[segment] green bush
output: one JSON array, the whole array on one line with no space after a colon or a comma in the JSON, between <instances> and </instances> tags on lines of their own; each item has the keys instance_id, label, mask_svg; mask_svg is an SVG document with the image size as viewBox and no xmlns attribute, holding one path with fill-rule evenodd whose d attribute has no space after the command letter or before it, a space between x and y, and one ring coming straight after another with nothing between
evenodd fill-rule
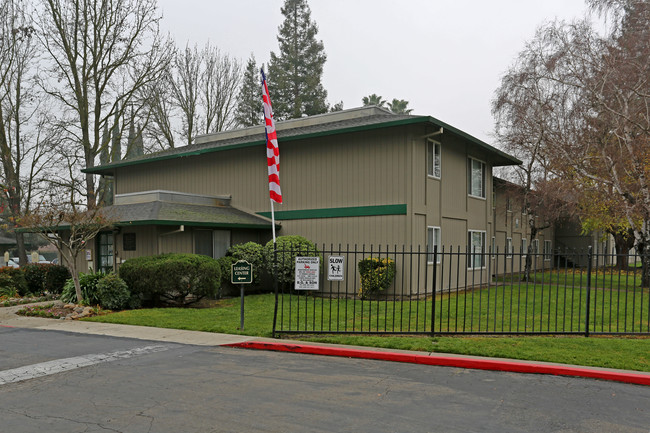
<instances>
[{"instance_id":1,"label":"green bush","mask_svg":"<svg viewBox=\"0 0 650 433\"><path fill-rule=\"evenodd\" d=\"M239 287L238 287L231 283L231 266L239 260L232 256L225 256L218 259L217 258L217 262L220 267L221 275L221 279L220 288L217 297L221 298L225 296L235 296L239 294Z\"/></svg>"},{"instance_id":2,"label":"green bush","mask_svg":"<svg viewBox=\"0 0 650 433\"><path fill-rule=\"evenodd\" d=\"M277 274L275 274L273 269L274 261L274 244L272 240L267 243L263 249L263 256L265 269L271 276L277 275L278 283L282 285L293 285L295 278L295 258L304 256L309 257L319 257L322 267L322 256L314 243L304 237L296 235L282 236L276 238L277 250Z\"/></svg>"},{"instance_id":3,"label":"green bush","mask_svg":"<svg viewBox=\"0 0 650 433\"><path fill-rule=\"evenodd\" d=\"M364 299L370 295L389 288L392 284L396 269L394 260L387 258L367 258L360 260L358 265L361 283L358 294L361 299Z\"/></svg>"},{"instance_id":4,"label":"green bush","mask_svg":"<svg viewBox=\"0 0 650 433\"><path fill-rule=\"evenodd\" d=\"M0 275L6 275L11 279L13 288L17 291L18 295L22 297L28 294L29 290L25 276L23 272L20 268L6 267L0 267Z\"/></svg>"},{"instance_id":5,"label":"green bush","mask_svg":"<svg viewBox=\"0 0 650 433\"><path fill-rule=\"evenodd\" d=\"M13 279L9 275L5 274L0 274L0 297L13 298L18 297L18 293L15 287Z\"/></svg>"},{"instance_id":6,"label":"green bush","mask_svg":"<svg viewBox=\"0 0 650 433\"><path fill-rule=\"evenodd\" d=\"M45 284L44 288L48 293L53 294L59 294L61 293L66 282L71 276L70 272L66 266L54 264L49 264L51 265L47 265L47 270L45 276Z\"/></svg>"},{"instance_id":7,"label":"green bush","mask_svg":"<svg viewBox=\"0 0 650 433\"><path fill-rule=\"evenodd\" d=\"M29 293L36 294L40 294L44 292L46 274L47 270L46 267L49 265L43 264L34 263L26 265L21 268L24 273L25 278L27 285L27 289Z\"/></svg>"},{"instance_id":8,"label":"green bush","mask_svg":"<svg viewBox=\"0 0 650 433\"><path fill-rule=\"evenodd\" d=\"M101 279L107 275L102 272L97 272L95 273L79 273L79 279L82 295L82 301L78 302L74 285L73 278L67 280L63 288L60 300L65 303L82 303L88 305L99 305L100 301L98 294L97 285Z\"/></svg>"},{"instance_id":9,"label":"green bush","mask_svg":"<svg viewBox=\"0 0 650 433\"><path fill-rule=\"evenodd\" d=\"M150 298L156 303L160 302L180 306L188 305L198 301L206 296L217 296L221 281L221 269L219 263L210 257L193 254L165 254L156 256L148 256L129 259L120 266L119 275L126 283L132 293Z\"/></svg>"},{"instance_id":10,"label":"green bush","mask_svg":"<svg viewBox=\"0 0 650 433\"><path fill-rule=\"evenodd\" d=\"M35 294L40 294L46 291L52 294L60 294L65 283L70 277L70 272L65 266L50 264L29 264L21 268L24 273L28 292Z\"/></svg>"},{"instance_id":11,"label":"green bush","mask_svg":"<svg viewBox=\"0 0 650 433\"><path fill-rule=\"evenodd\" d=\"M116 310L123 309L129 305L131 294L125 282L120 277L113 273L109 273L102 278L97 282L97 295L100 307L107 309Z\"/></svg>"}]
</instances>

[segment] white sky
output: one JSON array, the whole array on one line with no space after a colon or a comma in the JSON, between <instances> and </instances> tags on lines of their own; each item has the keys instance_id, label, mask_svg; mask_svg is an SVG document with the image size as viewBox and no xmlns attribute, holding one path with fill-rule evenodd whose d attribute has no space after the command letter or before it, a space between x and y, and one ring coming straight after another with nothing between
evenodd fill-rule
<instances>
[{"instance_id":1,"label":"white sky","mask_svg":"<svg viewBox=\"0 0 650 433\"><path fill-rule=\"evenodd\" d=\"M323 80L330 104L343 100L345 109L361 106L361 98L375 92L389 101L395 98L408 100L414 114L431 115L489 143L494 124L490 110L492 98L502 76L541 23L559 18L568 20L583 17L587 9L582 0L307 0L319 29L317 38L323 41L327 57ZM163 16L162 26L182 47L188 42L202 46L208 41L230 55L245 62L253 52L258 63L268 63L271 51L278 53L277 34L283 19L280 9L284 0L158 0Z\"/></svg>"}]
</instances>

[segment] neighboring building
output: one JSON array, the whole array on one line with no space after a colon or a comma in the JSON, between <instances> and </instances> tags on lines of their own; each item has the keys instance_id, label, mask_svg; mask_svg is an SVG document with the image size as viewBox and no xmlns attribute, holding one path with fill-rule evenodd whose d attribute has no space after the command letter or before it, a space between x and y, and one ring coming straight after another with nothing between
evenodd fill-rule
<instances>
[{"instance_id":1,"label":"neighboring building","mask_svg":"<svg viewBox=\"0 0 650 433\"><path fill-rule=\"evenodd\" d=\"M523 271L525 264L525 254L530 250L532 254L536 255L537 260L533 263L533 268L537 270L547 269L554 266L553 251L556 247L555 242L555 225L540 230L533 240L524 204L521 200L522 194L518 193L522 188L503 179L494 177L493 217L495 230L491 242L492 251L499 253L492 255L494 273L500 274Z\"/></svg>"},{"instance_id":2,"label":"neighboring building","mask_svg":"<svg viewBox=\"0 0 650 433\"><path fill-rule=\"evenodd\" d=\"M429 116L397 115L378 107L365 107L277 123L281 160L280 174L284 203L274 209L279 235L299 234L319 244L358 248L405 246L425 249L431 245L489 250L489 241L497 232L493 206L493 167L520 164L517 159L456 128ZM263 243L271 239L271 229L264 130L262 126L199 136L192 145L105 164L84 171L113 179L115 204L110 208L118 220L118 230L102 234L88 256L94 268L109 269L130 257L168 252L190 252L220 257L231 244L252 241ZM485 268L487 264L478 262L467 264L471 271Z\"/></svg>"}]
</instances>

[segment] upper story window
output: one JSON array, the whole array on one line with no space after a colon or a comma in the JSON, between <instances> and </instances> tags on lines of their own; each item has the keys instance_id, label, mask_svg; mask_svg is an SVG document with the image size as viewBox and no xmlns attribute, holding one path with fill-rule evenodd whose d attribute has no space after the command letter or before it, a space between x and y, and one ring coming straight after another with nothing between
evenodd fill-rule
<instances>
[{"instance_id":1,"label":"upper story window","mask_svg":"<svg viewBox=\"0 0 650 433\"><path fill-rule=\"evenodd\" d=\"M485 198L486 196L485 183L486 167L485 163L470 157L468 160L468 194L474 197Z\"/></svg>"},{"instance_id":2,"label":"upper story window","mask_svg":"<svg viewBox=\"0 0 650 433\"><path fill-rule=\"evenodd\" d=\"M427 172L428 176L433 177L438 179L441 178L441 145L439 142L429 139L427 141Z\"/></svg>"}]
</instances>

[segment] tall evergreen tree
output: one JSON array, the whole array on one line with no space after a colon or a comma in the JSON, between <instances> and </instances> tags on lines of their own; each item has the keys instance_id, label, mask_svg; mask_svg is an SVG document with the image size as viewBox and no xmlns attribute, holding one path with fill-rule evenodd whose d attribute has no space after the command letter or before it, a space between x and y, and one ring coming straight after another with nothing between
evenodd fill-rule
<instances>
[{"instance_id":1,"label":"tall evergreen tree","mask_svg":"<svg viewBox=\"0 0 650 433\"><path fill-rule=\"evenodd\" d=\"M322 41L316 41L318 30L317 26L311 19L311 12L306 0L286 0L281 10L285 18L279 29L278 40L280 50L278 56L272 51L269 66L269 81L274 112L274 116L279 119L299 118L305 115L313 115L328 112L328 105L326 101L327 93L321 82L326 56Z\"/></svg>"},{"instance_id":2,"label":"tall evergreen tree","mask_svg":"<svg viewBox=\"0 0 650 433\"><path fill-rule=\"evenodd\" d=\"M235 120L239 126L247 127L259 125L263 124L263 117L262 96L260 74L254 56L252 54L247 63L244 73L242 85L239 92Z\"/></svg>"}]
</instances>

